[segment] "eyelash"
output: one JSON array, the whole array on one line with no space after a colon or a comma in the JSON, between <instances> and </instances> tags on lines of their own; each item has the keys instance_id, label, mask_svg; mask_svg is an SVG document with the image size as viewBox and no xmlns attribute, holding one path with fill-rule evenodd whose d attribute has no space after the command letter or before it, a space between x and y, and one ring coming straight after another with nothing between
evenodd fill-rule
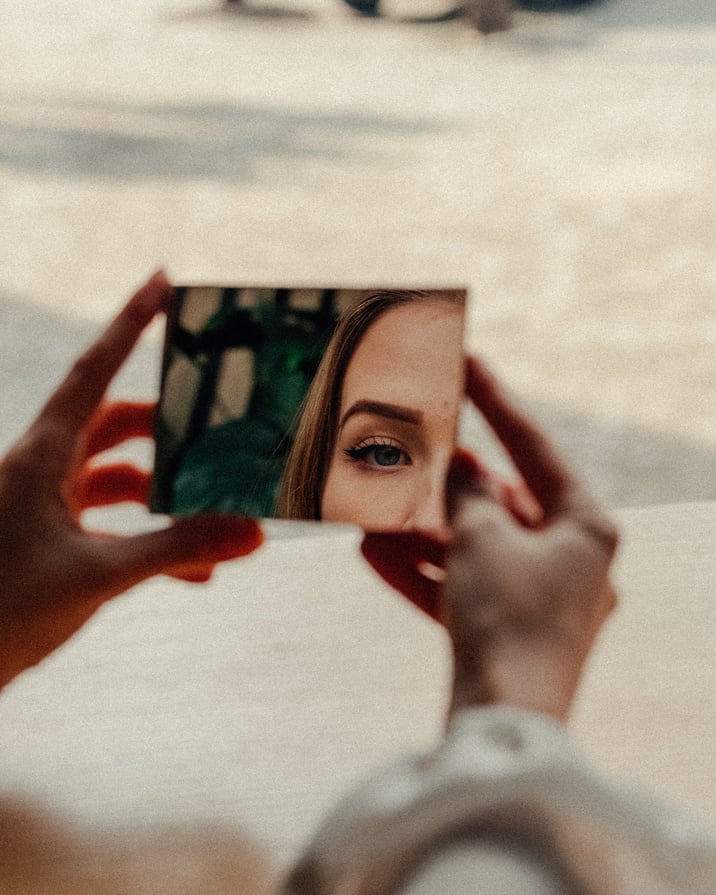
<instances>
[{"instance_id":1,"label":"eyelash","mask_svg":"<svg viewBox=\"0 0 716 895\"><path fill-rule=\"evenodd\" d=\"M344 450L347 457L353 461L362 463L372 468L385 469L390 469L400 466L412 465L412 460L407 452L398 444L388 438L373 437L364 439L355 445ZM372 463L369 459L370 454L378 449L384 447L393 449L401 454L401 458L405 458L405 462L400 462L385 464L375 462L375 456Z\"/></svg>"}]
</instances>

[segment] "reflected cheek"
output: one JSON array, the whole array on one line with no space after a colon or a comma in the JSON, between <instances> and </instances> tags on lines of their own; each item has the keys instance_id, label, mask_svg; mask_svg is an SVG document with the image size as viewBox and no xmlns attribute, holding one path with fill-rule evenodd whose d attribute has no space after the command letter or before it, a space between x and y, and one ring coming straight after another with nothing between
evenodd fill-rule
<instances>
[{"instance_id":1,"label":"reflected cheek","mask_svg":"<svg viewBox=\"0 0 716 895\"><path fill-rule=\"evenodd\" d=\"M323 521L348 522L367 529L401 529L409 515L405 500L408 491L407 476L401 476L401 472L386 474L362 474L347 464L337 463L330 466L321 501L321 517Z\"/></svg>"}]
</instances>

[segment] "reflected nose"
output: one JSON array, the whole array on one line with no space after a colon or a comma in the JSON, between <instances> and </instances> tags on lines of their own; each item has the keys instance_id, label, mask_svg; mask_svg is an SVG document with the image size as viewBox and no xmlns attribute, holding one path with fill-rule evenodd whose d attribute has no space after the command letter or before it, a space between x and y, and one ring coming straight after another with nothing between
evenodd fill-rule
<instances>
[{"instance_id":1,"label":"reflected nose","mask_svg":"<svg viewBox=\"0 0 716 895\"><path fill-rule=\"evenodd\" d=\"M403 527L406 530L419 530L445 542L449 541L450 531L447 518L445 502L445 475L441 475L437 480L429 483L421 494L417 496L412 510Z\"/></svg>"}]
</instances>

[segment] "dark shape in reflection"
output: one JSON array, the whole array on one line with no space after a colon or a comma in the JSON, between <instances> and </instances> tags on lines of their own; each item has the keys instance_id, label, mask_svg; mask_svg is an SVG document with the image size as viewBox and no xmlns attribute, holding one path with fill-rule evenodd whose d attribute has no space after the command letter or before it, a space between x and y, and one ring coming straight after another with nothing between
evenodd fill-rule
<instances>
[{"instance_id":1,"label":"dark shape in reflection","mask_svg":"<svg viewBox=\"0 0 716 895\"><path fill-rule=\"evenodd\" d=\"M157 452L152 509L181 516L211 509L263 517L273 515L276 494L290 445L295 417L316 371L331 330L337 318L334 290L243 289L179 288L171 315L162 376L162 395L157 421Z\"/></svg>"}]
</instances>

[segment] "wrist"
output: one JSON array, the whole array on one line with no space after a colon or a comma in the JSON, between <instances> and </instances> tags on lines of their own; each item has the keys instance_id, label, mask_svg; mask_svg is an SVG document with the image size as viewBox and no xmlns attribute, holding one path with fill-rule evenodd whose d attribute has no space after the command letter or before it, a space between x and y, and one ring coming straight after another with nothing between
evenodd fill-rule
<instances>
[{"instance_id":1,"label":"wrist","mask_svg":"<svg viewBox=\"0 0 716 895\"><path fill-rule=\"evenodd\" d=\"M479 658L470 662L456 655L450 717L462 709L474 706L507 705L546 715L562 722L567 718L578 687L584 657L553 642L535 644L522 642L515 637L482 644Z\"/></svg>"}]
</instances>

